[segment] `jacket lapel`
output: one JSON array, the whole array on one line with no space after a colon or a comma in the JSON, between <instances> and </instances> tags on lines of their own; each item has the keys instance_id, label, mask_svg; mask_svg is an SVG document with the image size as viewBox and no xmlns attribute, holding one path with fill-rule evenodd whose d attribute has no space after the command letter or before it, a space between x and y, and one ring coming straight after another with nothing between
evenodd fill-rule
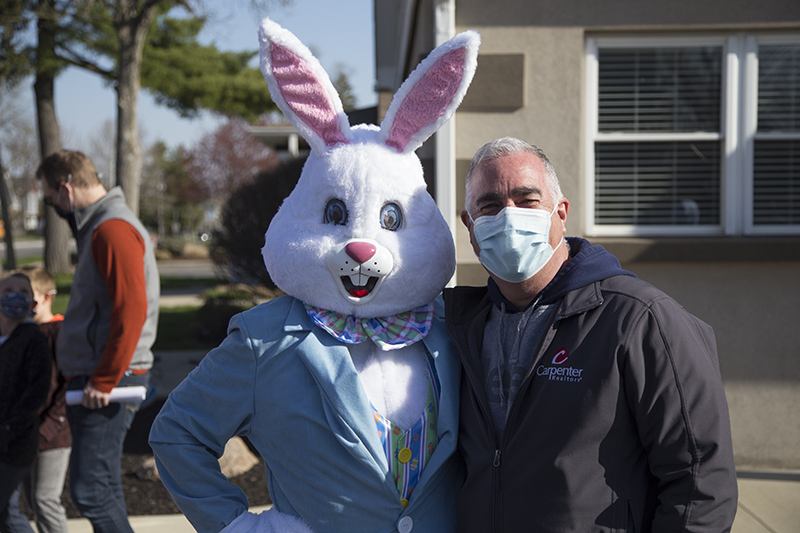
<instances>
[{"instance_id":1,"label":"jacket lapel","mask_svg":"<svg viewBox=\"0 0 800 533\"><path fill-rule=\"evenodd\" d=\"M370 403L362 387L346 346L319 328L315 327L306 313L302 303L296 300L288 315L284 329L288 332L308 331L308 334L295 346L295 353L302 360L321 391L324 413L332 432L347 451L362 461L366 460L383 475L388 471L388 466L372 416Z\"/></svg>"},{"instance_id":2,"label":"jacket lapel","mask_svg":"<svg viewBox=\"0 0 800 533\"><path fill-rule=\"evenodd\" d=\"M457 441L459 413L460 365L456 351L449 338L446 331L443 316L443 304L440 298L435 301L435 315L430 333L424 339L425 346L434 359L441 388L441 393L437 423L437 430L439 441L430 461L424 471L415 492L421 493L437 472L455 452Z\"/></svg>"}]
</instances>

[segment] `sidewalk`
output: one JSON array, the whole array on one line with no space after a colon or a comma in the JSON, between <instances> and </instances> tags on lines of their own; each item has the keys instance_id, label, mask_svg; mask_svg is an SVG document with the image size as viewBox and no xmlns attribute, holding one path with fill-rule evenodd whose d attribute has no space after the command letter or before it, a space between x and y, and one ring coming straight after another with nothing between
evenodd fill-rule
<instances>
[{"instance_id":1,"label":"sidewalk","mask_svg":"<svg viewBox=\"0 0 800 533\"><path fill-rule=\"evenodd\" d=\"M215 278L214 264L208 259L186 259L180 260L158 261L159 276L166 277L173 277L189 279L196 278ZM162 290L160 300L160 307L190 306L202 306L204 301L200 294L205 288L187 287L183 289L169 290Z\"/></svg>"},{"instance_id":2,"label":"sidewalk","mask_svg":"<svg viewBox=\"0 0 800 533\"><path fill-rule=\"evenodd\" d=\"M800 531L800 471L739 471L738 475L739 499L738 509L732 533L791 533Z\"/></svg>"},{"instance_id":3,"label":"sidewalk","mask_svg":"<svg viewBox=\"0 0 800 533\"><path fill-rule=\"evenodd\" d=\"M195 530L184 516L175 514L177 515L161 515L139 516L128 517L133 529L136 533L193 533ZM87 519L68 519L68 533L94 533L90 523ZM259 513L270 508L268 507L254 507L250 512Z\"/></svg>"},{"instance_id":4,"label":"sidewalk","mask_svg":"<svg viewBox=\"0 0 800 533\"><path fill-rule=\"evenodd\" d=\"M739 501L737 514L731 533L796 533L800 528L800 471L744 471L739 473ZM183 515L130 516L131 525L136 533L190 533L195 531ZM92 528L87 519L70 519L68 525L69 533L92 533ZM258 507L251 510L257 513L270 507Z\"/></svg>"}]
</instances>

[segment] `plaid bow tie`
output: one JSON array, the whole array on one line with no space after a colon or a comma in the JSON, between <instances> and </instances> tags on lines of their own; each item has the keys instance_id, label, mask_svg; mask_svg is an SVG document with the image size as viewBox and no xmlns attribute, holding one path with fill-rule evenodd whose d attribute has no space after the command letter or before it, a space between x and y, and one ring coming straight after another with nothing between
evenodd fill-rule
<instances>
[{"instance_id":1,"label":"plaid bow tie","mask_svg":"<svg viewBox=\"0 0 800 533\"><path fill-rule=\"evenodd\" d=\"M318 308L304 304L307 312L314 323L342 342L349 344L358 344L370 338L381 350L386 351L403 348L423 339L430 332L434 310L434 306L432 302L415 309L387 317L369 318L361 318L350 315L342 315L333 311Z\"/></svg>"}]
</instances>

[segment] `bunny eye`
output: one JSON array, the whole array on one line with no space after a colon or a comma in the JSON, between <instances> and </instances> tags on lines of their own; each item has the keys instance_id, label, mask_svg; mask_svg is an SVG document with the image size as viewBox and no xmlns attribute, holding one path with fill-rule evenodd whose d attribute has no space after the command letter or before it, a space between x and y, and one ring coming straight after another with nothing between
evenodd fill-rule
<instances>
[{"instance_id":1,"label":"bunny eye","mask_svg":"<svg viewBox=\"0 0 800 533\"><path fill-rule=\"evenodd\" d=\"M344 202L339 199L335 198L328 201L325 208L324 217L324 223L336 225L344 225L347 223L348 215L347 209Z\"/></svg>"},{"instance_id":2,"label":"bunny eye","mask_svg":"<svg viewBox=\"0 0 800 533\"><path fill-rule=\"evenodd\" d=\"M401 226L402 220L402 213L400 208L397 204L389 203L384 206L381 210L380 217L381 226L386 229L392 231L396 231Z\"/></svg>"}]
</instances>

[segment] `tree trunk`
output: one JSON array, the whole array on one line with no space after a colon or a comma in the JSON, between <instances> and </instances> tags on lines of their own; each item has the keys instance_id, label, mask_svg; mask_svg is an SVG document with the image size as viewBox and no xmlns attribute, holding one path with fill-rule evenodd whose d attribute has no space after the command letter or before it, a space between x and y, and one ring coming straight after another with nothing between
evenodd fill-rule
<instances>
[{"instance_id":1,"label":"tree trunk","mask_svg":"<svg viewBox=\"0 0 800 533\"><path fill-rule=\"evenodd\" d=\"M34 86L40 147L41 159L61 149L60 130L55 111L54 91L55 71L55 36L57 23L54 17L40 16L37 25L38 42L37 49L37 71ZM44 254L45 266L53 275L71 271L71 265L69 249L71 234L68 224L51 209L45 207L45 247ZM51 0L44 0L40 5L46 13L54 11Z\"/></svg>"},{"instance_id":2,"label":"tree trunk","mask_svg":"<svg viewBox=\"0 0 800 533\"><path fill-rule=\"evenodd\" d=\"M16 269L15 251L13 245L13 235L11 218L10 213L10 197L7 186L5 169L0 158L0 201L2 209L2 219L4 231L3 239L5 243L6 257L6 267L10 270ZM0 271L3 270L2 265L0 265Z\"/></svg>"},{"instance_id":3,"label":"tree trunk","mask_svg":"<svg viewBox=\"0 0 800 533\"><path fill-rule=\"evenodd\" d=\"M140 75L144 42L151 23L156 11L156 3L145 4L141 12L137 12L137 2L133 0L117 0L116 21L119 38L119 76L117 88L117 184L122 187L128 205L137 217L139 210L139 193L141 173L143 165L143 155L139 140L138 119L138 96L140 88Z\"/></svg>"}]
</instances>

